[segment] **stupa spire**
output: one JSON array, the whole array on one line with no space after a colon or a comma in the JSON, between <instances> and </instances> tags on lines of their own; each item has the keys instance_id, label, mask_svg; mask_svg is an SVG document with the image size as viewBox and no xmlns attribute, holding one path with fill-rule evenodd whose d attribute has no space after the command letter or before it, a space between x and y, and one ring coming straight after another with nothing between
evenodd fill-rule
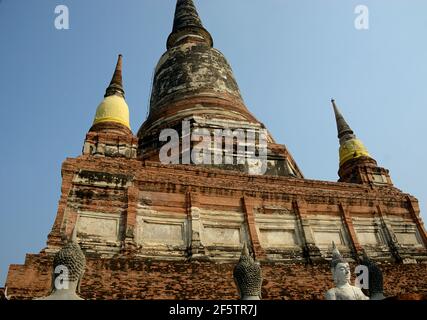
<instances>
[{"instance_id":1,"label":"stupa spire","mask_svg":"<svg viewBox=\"0 0 427 320\"><path fill-rule=\"evenodd\" d=\"M340 161L340 167L349 160L358 158L363 157L371 158L368 151L361 141L357 138L353 131L345 120L343 116L337 106L334 99L331 100L336 120L339 141L340 143L340 149L339 153Z\"/></svg>"},{"instance_id":2,"label":"stupa spire","mask_svg":"<svg viewBox=\"0 0 427 320\"><path fill-rule=\"evenodd\" d=\"M354 133L346 121L338 108L334 99L331 99L332 105L333 107L336 120L337 127L338 133L338 138L341 139L345 136L349 136L349 138L354 138Z\"/></svg>"},{"instance_id":3,"label":"stupa spire","mask_svg":"<svg viewBox=\"0 0 427 320\"><path fill-rule=\"evenodd\" d=\"M208 31L204 28L202 22L195 6L193 0L177 0L172 33L169 36L167 43L167 49L169 49L184 42L205 43L212 47L213 45L213 41L211 36Z\"/></svg>"},{"instance_id":4,"label":"stupa spire","mask_svg":"<svg viewBox=\"0 0 427 320\"><path fill-rule=\"evenodd\" d=\"M337 106L334 99L331 100L335 116L340 147L339 148L339 169L338 173L340 177L339 182L364 183L370 183L383 185L387 184L392 185L388 170L378 167L377 163L374 158L370 155L367 149L361 140L357 138L353 131L345 120Z\"/></svg>"},{"instance_id":5,"label":"stupa spire","mask_svg":"<svg viewBox=\"0 0 427 320\"><path fill-rule=\"evenodd\" d=\"M111 81L108 87L104 96L104 99L98 107L96 113L94 120L93 125L94 126L100 123L114 123L122 125L129 129L130 129L129 116L129 109L127 104L124 98L124 92L122 78L122 55L120 54L118 58L114 73Z\"/></svg>"},{"instance_id":6,"label":"stupa spire","mask_svg":"<svg viewBox=\"0 0 427 320\"><path fill-rule=\"evenodd\" d=\"M118 95L124 97L124 93L122 77L122 56L123 55L119 54L115 70L111 81L109 86L106 90L104 97L106 97L114 95Z\"/></svg>"}]
</instances>

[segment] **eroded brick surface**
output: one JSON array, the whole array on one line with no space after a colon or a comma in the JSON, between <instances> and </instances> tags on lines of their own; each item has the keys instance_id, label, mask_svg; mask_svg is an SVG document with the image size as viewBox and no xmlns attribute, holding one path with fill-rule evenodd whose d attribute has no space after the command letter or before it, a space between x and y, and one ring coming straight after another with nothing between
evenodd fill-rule
<instances>
[{"instance_id":1,"label":"eroded brick surface","mask_svg":"<svg viewBox=\"0 0 427 320\"><path fill-rule=\"evenodd\" d=\"M380 262L384 273L386 294L426 292L427 235L421 217L417 199L392 185L388 170L378 167L373 159L347 163L340 169L341 183L305 179L286 146L276 143L271 135L267 134L267 171L265 175L248 175L249 168L223 164L213 167L205 165L168 165L159 163L160 142L159 135L164 128L181 130L183 120L191 122L192 128L205 128L211 131L220 128L245 128L255 131L266 128L249 111L244 103L230 66L223 55L214 48L211 36L203 26L192 1L178 2L173 31L168 40L167 51L161 58L155 71L149 115L136 136L122 125L106 122L94 125L86 136L82 156L63 162L61 195L55 221L48 236L47 247L39 254L27 255L25 265L10 265L6 284L12 297L24 299L46 295L50 289L52 257L76 229L78 241L88 258L87 271L82 282L82 296L88 299L235 299L238 295L231 275L245 242L262 265L264 275L263 294L265 299L321 299L325 291L333 285L327 261L330 256L330 246L333 240L343 255L354 263L364 250L372 259ZM380 184L376 183L382 176L385 180ZM180 132L180 138L190 135Z\"/></svg>"},{"instance_id":2,"label":"eroded brick surface","mask_svg":"<svg viewBox=\"0 0 427 320\"><path fill-rule=\"evenodd\" d=\"M81 296L87 299L238 299L237 291L233 280L232 273L235 263L192 262L178 261L157 261L127 257L108 259L92 258L88 258L88 265L81 286ZM287 300L302 299L323 299L323 295L333 284L328 264L310 265L300 264L262 263L262 268L264 281L262 289L263 299ZM11 267L7 284L10 297L16 299L28 299L49 294L51 275L50 271L51 259L44 254L27 256L26 264L22 266L15 265ZM385 296L392 296L405 293L427 293L427 265L405 265L383 264L379 267L384 271L384 280Z\"/></svg>"}]
</instances>

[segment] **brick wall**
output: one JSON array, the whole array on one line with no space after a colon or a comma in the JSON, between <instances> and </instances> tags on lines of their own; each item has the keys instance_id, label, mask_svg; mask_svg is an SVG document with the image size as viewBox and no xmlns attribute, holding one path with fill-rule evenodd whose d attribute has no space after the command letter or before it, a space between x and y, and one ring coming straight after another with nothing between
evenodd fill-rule
<instances>
[{"instance_id":1,"label":"brick wall","mask_svg":"<svg viewBox=\"0 0 427 320\"><path fill-rule=\"evenodd\" d=\"M185 262L155 261L148 259L125 257L109 259L100 259L93 257L88 257L88 262L85 274L81 286L81 296L87 299L238 299L237 291L233 280L232 273L235 263L227 263L221 264L210 262ZM316 265L268 263L262 265L264 279L263 284L263 299L289 300L296 299L323 299L324 292L333 286L328 264L324 263ZM26 299L47 295L50 290L51 268L51 257L45 254L27 256L25 265L11 265L6 284L9 296L15 299ZM394 264L382 264L381 268L384 273L384 284L386 297L404 293L427 293L427 264L398 265Z\"/></svg>"}]
</instances>

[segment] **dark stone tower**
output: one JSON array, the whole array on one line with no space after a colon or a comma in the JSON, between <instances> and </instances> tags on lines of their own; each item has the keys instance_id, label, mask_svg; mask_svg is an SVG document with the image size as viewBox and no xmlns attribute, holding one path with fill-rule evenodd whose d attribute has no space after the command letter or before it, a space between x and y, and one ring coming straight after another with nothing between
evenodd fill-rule
<instances>
[{"instance_id":1,"label":"dark stone tower","mask_svg":"<svg viewBox=\"0 0 427 320\"><path fill-rule=\"evenodd\" d=\"M236 81L231 68L223 54L213 47L213 40L209 33L203 26L192 0L177 0L173 29L167 40L167 50L160 59L155 71L151 97L149 117L140 128L138 134L140 141L139 153L142 158L158 161L159 150L162 145L159 141L159 134L162 129L172 128L181 133L180 138L190 133L183 133L181 126L183 120L190 121L192 130L199 128L208 129L212 134L215 129L231 129L242 128L257 132L265 128L248 110L244 103ZM267 132L268 149L267 154L267 175L290 176L302 178L302 174L296 163L284 145L277 144ZM224 169L237 169L248 173L249 163L240 166L232 165L220 165ZM181 152L188 152L194 146L193 142L190 146L181 145ZM236 144L230 156L237 157Z\"/></svg>"}]
</instances>

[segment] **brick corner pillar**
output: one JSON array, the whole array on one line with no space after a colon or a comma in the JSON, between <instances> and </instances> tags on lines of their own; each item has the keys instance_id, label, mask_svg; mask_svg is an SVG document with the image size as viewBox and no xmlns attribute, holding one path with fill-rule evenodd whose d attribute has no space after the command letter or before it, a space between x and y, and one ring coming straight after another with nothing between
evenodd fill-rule
<instances>
[{"instance_id":1,"label":"brick corner pillar","mask_svg":"<svg viewBox=\"0 0 427 320\"><path fill-rule=\"evenodd\" d=\"M396 236L391 225L390 224L386 214L386 210L382 204L378 202L376 205L378 214L381 220L382 226L387 238L388 245L392 256L398 264L403 262L403 257L401 252L401 248Z\"/></svg>"},{"instance_id":2,"label":"brick corner pillar","mask_svg":"<svg viewBox=\"0 0 427 320\"><path fill-rule=\"evenodd\" d=\"M127 188L127 208L125 218L125 226L124 233L122 236L122 246L121 251L125 253L133 251L137 246L135 241L136 223L137 209L138 189L136 185L132 185Z\"/></svg>"},{"instance_id":3,"label":"brick corner pillar","mask_svg":"<svg viewBox=\"0 0 427 320\"><path fill-rule=\"evenodd\" d=\"M342 219L349 236L351 242L353 254L356 259L356 261L359 261L360 257L363 253L363 249L358 240L356 232L354 227L352 218L347 209L340 201L338 204L339 210L341 213Z\"/></svg>"},{"instance_id":4,"label":"brick corner pillar","mask_svg":"<svg viewBox=\"0 0 427 320\"><path fill-rule=\"evenodd\" d=\"M71 235L72 229L67 231L66 226L64 225L67 203L71 190L72 190L74 173L73 167L67 164L67 161L65 161L62 166L61 174L62 174L61 194L60 199L58 205L57 214L54 223L50 232L48 236L47 245L50 248L58 248L62 247L63 236L67 235Z\"/></svg>"},{"instance_id":5,"label":"brick corner pillar","mask_svg":"<svg viewBox=\"0 0 427 320\"><path fill-rule=\"evenodd\" d=\"M418 201L412 197L408 196L407 195L406 198L408 205L409 211L413 220L416 225L421 238L423 242L425 248L427 248L427 233L425 229L424 224L420 217L420 210Z\"/></svg>"},{"instance_id":6,"label":"brick corner pillar","mask_svg":"<svg viewBox=\"0 0 427 320\"><path fill-rule=\"evenodd\" d=\"M296 199L292 201L293 208L297 217L298 224L299 224L301 229L301 233L303 237L303 254L308 263L311 264L322 261L323 259L320 250L316 245L314 237L310 224L310 222L306 219L307 215L307 203L302 199Z\"/></svg>"},{"instance_id":7,"label":"brick corner pillar","mask_svg":"<svg viewBox=\"0 0 427 320\"><path fill-rule=\"evenodd\" d=\"M192 191L190 187L186 194L186 203L187 217L189 226L188 230L187 249L187 254L189 259L194 260L204 260L206 256L205 247L202 245L200 236L201 232L200 209L199 197L197 192Z\"/></svg>"},{"instance_id":8,"label":"brick corner pillar","mask_svg":"<svg viewBox=\"0 0 427 320\"><path fill-rule=\"evenodd\" d=\"M253 210L255 202L254 199L250 198L246 196L243 196L242 199L243 210L245 215L245 219L247 224L250 239L255 259L259 260L263 260L267 258L265 252L261 246L256 228L255 221L255 216Z\"/></svg>"}]
</instances>

